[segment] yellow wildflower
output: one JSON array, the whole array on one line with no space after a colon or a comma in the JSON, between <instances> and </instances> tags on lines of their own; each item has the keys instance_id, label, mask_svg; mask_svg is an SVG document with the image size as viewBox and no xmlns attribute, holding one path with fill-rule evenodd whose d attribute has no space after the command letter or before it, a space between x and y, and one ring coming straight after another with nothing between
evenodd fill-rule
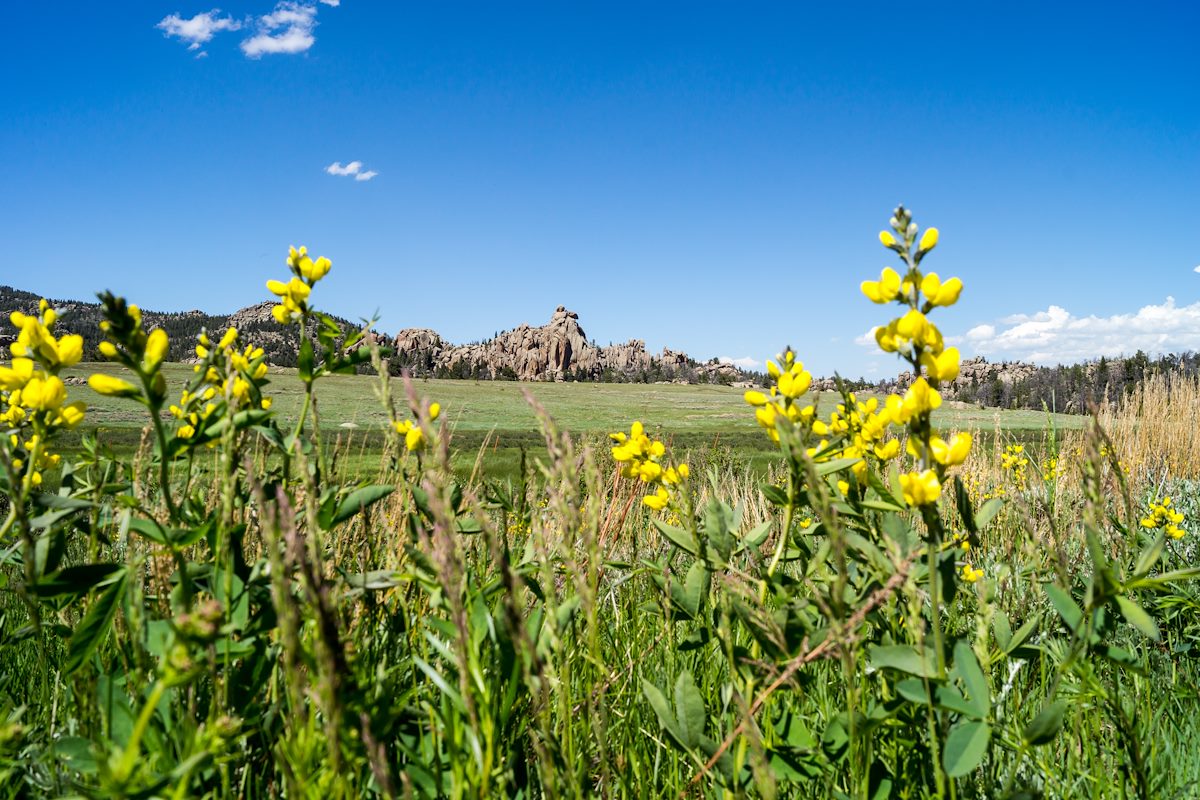
<instances>
[{"instance_id":1,"label":"yellow wildflower","mask_svg":"<svg viewBox=\"0 0 1200 800\"><path fill-rule=\"evenodd\" d=\"M665 488L660 486L657 490L655 494L644 496L642 500L643 504L654 510L662 510L668 505L670 497L669 493Z\"/></svg>"},{"instance_id":2,"label":"yellow wildflower","mask_svg":"<svg viewBox=\"0 0 1200 800\"><path fill-rule=\"evenodd\" d=\"M922 236L919 243L919 250L923 252L927 252L931 250L937 245L939 237L939 232L937 228L928 228Z\"/></svg>"},{"instance_id":3,"label":"yellow wildflower","mask_svg":"<svg viewBox=\"0 0 1200 800\"><path fill-rule=\"evenodd\" d=\"M860 286L862 293L875 304L884 304L890 302L896 298L900 292L901 286L901 280L899 274L890 267L882 269L880 281L863 281Z\"/></svg>"},{"instance_id":4,"label":"yellow wildflower","mask_svg":"<svg viewBox=\"0 0 1200 800\"><path fill-rule=\"evenodd\" d=\"M953 381L958 377L960 370L960 353L956 347L945 348L940 355L935 355L928 351L923 352L921 356L921 364L925 367L928 377L932 380L943 382Z\"/></svg>"},{"instance_id":5,"label":"yellow wildflower","mask_svg":"<svg viewBox=\"0 0 1200 800\"><path fill-rule=\"evenodd\" d=\"M960 573L963 580L970 583L973 583L979 580L985 574L982 570L974 568L969 564L964 564Z\"/></svg>"},{"instance_id":6,"label":"yellow wildflower","mask_svg":"<svg viewBox=\"0 0 1200 800\"><path fill-rule=\"evenodd\" d=\"M913 472L900 475L900 482L905 502L912 506L922 506L935 503L938 499L942 488L936 472L932 469L928 469L922 472Z\"/></svg>"},{"instance_id":7,"label":"yellow wildflower","mask_svg":"<svg viewBox=\"0 0 1200 800\"><path fill-rule=\"evenodd\" d=\"M144 368L148 371L153 371L159 366L167 354L169 346L168 336L163 329L158 328L150 333L145 347Z\"/></svg>"},{"instance_id":8,"label":"yellow wildflower","mask_svg":"<svg viewBox=\"0 0 1200 800\"><path fill-rule=\"evenodd\" d=\"M124 397L136 396L139 392L137 388L123 379L97 372L88 378L88 385L99 394L107 396Z\"/></svg>"}]
</instances>

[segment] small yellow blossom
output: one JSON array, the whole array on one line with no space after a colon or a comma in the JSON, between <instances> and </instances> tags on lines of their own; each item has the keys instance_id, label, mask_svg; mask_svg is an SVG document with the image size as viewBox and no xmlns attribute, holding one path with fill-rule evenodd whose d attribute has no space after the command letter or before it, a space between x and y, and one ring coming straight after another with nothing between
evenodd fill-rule
<instances>
[{"instance_id":1,"label":"small yellow blossom","mask_svg":"<svg viewBox=\"0 0 1200 800\"><path fill-rule=\"evenodd\" d=\"M88 385L99 394L107 396L126 397L137 395L139 390L133 385L122 379L102 373L97 373L89 377Z\"/></svg>"},{"instance_id":2,"label":"small yellow blossom","mask_svg":"<svg viewBox=\"0 0 1200 800\"><path fill-rule=\"evenodd\" d=\"M911 506L923 506L935 503L940 496L942 487L936 473L933 469L928 469L922 472L913 472L900 475L900 483L905 501Z\"/></svg>"},{"instance_id":3,"label":"small yellow blossom","mask_svg":"<svg viewBox=\"0 0 1200 800\"><path fill-rule=\"evenodd\" d=\"M896 298L900 292L901 286L901 280L899 274L890 267L882 269L880 281L863 281L860 287L863 294L875 304L884 304L890 302Z\"/></svg>"},{"instance_id":4,"label":"small yellow blossom","mask_svg":"<svg viewBox=\"0 0 1200 800\"><path fill-rule=\"evenodd\" d=\"M922 236L919 243L919 251L926 252L931 250L937 245L939 237L939 232L937 228L928 228Z\"/></svg>"},{"instance_id":5,"label":"small yellow blossom","mask_svg":"<svg viewBox=\"0 0 1200 800\"><path fill-rule=\"evenodd\" d=\"M655 494L644 496L642 499L643 504L654 510L661 510L667 506L671 497L665 488L660 486L657 490Z\"/></svg>"},{"instance_id":6,"label":"small yellow blossom","mask_svg":"<svg viewBox=\"0 0 1200 800\"><path fill-rule=\"evenodd\" d=\"M925 368L928 376L931 380L942 382L954 381L958 376L960 371L960 357L959 350L953 346L945 349L940 355L934 355L928 351L922 352L921 363Z\"/></svg>"},{"instance_id":7,"label":"small yellow blossom","mask_svg":"<svg viewBox=\"0 0 1200 800\"><path fill-rule=\"evenodd\" d=\"M169 347L168 335L163 329L158 328L150 333L146 343L144 359L144 368L148 371L153 371L159 366L167 354Z\"/></svg>"}]
</instances>

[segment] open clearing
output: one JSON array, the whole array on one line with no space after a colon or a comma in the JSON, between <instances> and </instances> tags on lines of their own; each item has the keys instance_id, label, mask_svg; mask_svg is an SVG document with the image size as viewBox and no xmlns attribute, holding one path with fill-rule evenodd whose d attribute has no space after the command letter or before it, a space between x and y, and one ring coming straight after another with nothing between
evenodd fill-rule
<instances>
[{"instance_id":1,"label":"open clearing","mask_svg":"<svg viewBox=\"0 0 1200 800\"><path fill-rule=\"evenodd\" d=\"M718 451L761 468L777 460L776 450L758 427L740 389L717 385L610 383L531 383L424 379L412 382L417 395L442 404L444 418L454 434L455 467L469 470L478 449L487 441L489 472L496 475L512 474L523 450L535 456L543 451L541 434L526 395L538 401L562 428L584 438L596 439L611 431L626 430L635 419L677 447L704 452ZM321 426L340 439L346 465L367 471L377 460L386 416L377 397L378 380L371 375L323 377L317 386ZM1086 417L1015 410L998 410L947 401L935 417L945 429L978 431L985 442L997 431L1022 441L1039 440L1051 421L1059 430L1083 427ZM88 403L89 411L84 431L98 429L103 439L119 449L135 447L146 419L145 411L134 402L99 396L86 386L70 386L71 397ZM303 390L292 369L274 369L268 393L282 420L294 419L300 408ZM176 397L193 372L185 364L166 365L171 397ZM82 378L96 371L121 374L123 370L110 364L81 364L69 373ZM404 380L395 377L391 386L400 416L406 416ZM840 400L833 392L819 397L823 415Z\"/></svg>"}]
</instances>

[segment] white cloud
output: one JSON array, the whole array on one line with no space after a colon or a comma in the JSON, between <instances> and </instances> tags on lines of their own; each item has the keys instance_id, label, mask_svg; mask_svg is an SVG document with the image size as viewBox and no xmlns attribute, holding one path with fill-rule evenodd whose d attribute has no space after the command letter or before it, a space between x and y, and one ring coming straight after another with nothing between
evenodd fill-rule
<instances>
[{"instance_id":1,"label":"white cloud","mask_svg":"<svg viewBox=\"0 0 1200 800\"><path fill-rule=\"evenodd\" d=\"M354 175L360 172L363 165L361 161L352 161L344 166L339 162L335 162L329 165L325 170L328 174L342 176Z\"/></svg>"},{"instance_id":2,"label":"white cloud","mask_svg":"<svg viewBox=\"0 0 1200 800\"><path fill-rule=\"evenodd\" d=\"M719 363L730 364L746 370L762 370L763 363L749 356L738 358L734 358L726 356L721 356L717 358Z\"/></svg>"},{"instance_id":3,"label":"white cloud","mask_svg":"<svg viewBox=\"0 0 1200 800\"><path fill-rule=\"evenodd\" d=\"M1197 273L1200 273L1200 265L1197 266L1193 268L1195 269L1193 271Z\"/></svg>"},{"instance_id":4,"label":"white cloud","mask_svg":"<svg viewBox=\"0 0 1200 800\"><path fill-rule=\"evenodd\" d=\"M216 33L223 31L235 31L243 27L241 23L229 16L219 17L220 9L213 9L186 19L176 14L169 15L161 20L156 27L169 37L176 37L188 44L188 51L200 51L196 57L200 58L206 55L201 49L202 45L210 41Z\"/></svg>"},{"instance_id":5,"label":"white cloud","mask_svg":"<svg viewBox=\"0 0 1200 800\"><path fill-rule=\"evenodd\" d=\"M854 343L860 346L873 348L877 347L877 342L875 337L875 333L879 326L874 326L866 332L854 339Z\"/></svg>"},{"instance_id":6,"label":"white cloud","mask_svg":"<svg viewBox=\"0 0 1200 800\"><path fill-rule=\"evenodd\" d=\"M361 182L370 180L377 176L379 172L372 170L363 170L363 162L355 160L344 165L339 161L332 163L324 169L328 174L336 176L353 176L355 180Z\"/></svg>"},{"instance_id":7,"label":"white cloud","mask_svg":"<svg viewBox=\"0 0 1200 800\"><path fill-rule=\"evenodd\" d=\"M316 25L317 6L309 4L284 0L277 4L271 13L259 17L256 23L256 33L242 42L240 47L248 58L259 58L265 54L295 54L307 51L316 42L312 32Z\"/></svg>"},{"instance_id":8,"label":"white cloud","mask_svg":"<svg viewBox=\"0 0 1200 800\"><path fill-rule=\"evenodd\" d=\"M1144 306L1135 312L1104 317L1095 316L1077 317L1062 307L1054 305L1033 314L1018 314L1000 320L1000 326L982 323L970 329L964 336L977 354L989 357L1027 361L1041 364L1074 363L1104 356L1111 357L1131 354L1138 350L1154 354L1200 350L1200 302L1178 307L1173 297L1167 297L1162 304Z\"/></svg>"},{"instance_id":9,"label":"white cloud","mask_svg":"<svg viewBox=\"0 0 1200 800\"><path fill-rule=\"evenodd\" d=\"M321 4L327 5L331 7L336 7L340 5L340 0L320 0Z\"/></svg>"}]
</instances>

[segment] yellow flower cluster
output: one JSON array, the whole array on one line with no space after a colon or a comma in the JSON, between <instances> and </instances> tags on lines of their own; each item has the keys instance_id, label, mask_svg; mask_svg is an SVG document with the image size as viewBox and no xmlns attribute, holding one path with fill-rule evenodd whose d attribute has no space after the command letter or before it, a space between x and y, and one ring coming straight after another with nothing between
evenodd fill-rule
<instances>
[{"instance_id":1,"label":"yellow flower cluster","mask_svg":"<svg viewBox=\"0 0 1200 800\"><path fill-rule=\"evenodd\" d=\"M745 391L744 400L756 409L756 420L774 442L780 442L777 424L780 419L787 419L790 423L811 426L815 419L816 410L814 405L798 402L811 387L812 376L795 357L795 353L789 348L779 357L780 365L771 360L767 362L768 373L771 379L769 394L755 390Z\"/></svg>"},{"instance_id":2,"label":"yellow flower cluster","mask_svg":"<svg viewBox=\"0 0 1200 800\"><path fill-rule=\"evenodd\" d=\"M974 568L968 563L962 566L960 573L961 578L966 582L973 583L979 580L979 578L983 577L984 573L981 569Z\"/></svg>"},{"instance_id":3,"label":"yellow flower cluster","mask_svg":"<svg viewBox=\"0 0 1200 800\"><path fill-rule=\"evenodd\" d=\"M920 263L939 243L939 231L931 227L917 239L918 229L909 211L900 206L890 221L892 231L880 232L880 243L900 256L905 266L903 274L892 267L883 268L878 281L863 281L860 287L863 294L875 304L898 304L906 309L902 315L875 330L876 341L883 351L899 354L911 364L916 377L903 396L892 395L884 402L885 412L889 422L909 427L907 452L918 462L916 468L899 478L906 502L913 506L931 505L939 500L947 469L964 463L970 452L973 439L964 432L943 440L930 423L931 414L943 403L937 388L940 383L956 380L960 371L960 354L956 347L945 347L943 335L927 316L934 308L950 306L957 302L963 289L962 281L956 277L944 280L935 272L921 272Z\"/></svg>"},{"instance_id":4,"label":"yellow flower cluster","mask_svg":"<svg viewBox=\"0 0 1200 800\"><path fill-rule=\"evenodd\" d=\"M58 374L61 369L75 365L82 357L83 341L81 336L73 334L56 337L54 331L57 314L43 298L36 316L13 311L9 320L19 333L10 348L13 358L8 366L0 366L0 425L12 430L7 440L9 464L17 476L34 486L42 484L42 470L58 465L61 457L46 450L46 439L58 430L72 428L83 419L87 405L81 402L68 403L66 386Z\"/></svg>"},{"instance_id":5,"label":"yellow flower cluster","mask_svg":"<svg viewBox=\"0 0 1200 800\"><path fill-rule=\"evenodd\" d=\"M307 302L313 286L331 270L331 260L321 256L314 261L307 253L307 248L302 246L298 250L294 247L289 248L287 264L294 276L287 282L273 280L267 281L267 288L279 298L279 303L272 308L272 314L278 323L287 324L300 321L310 312Z\"/></svg>"},{"instance_id":6,"label":"yellow flower cluster","mask_svg":"<svg viewBox=\"0 0 1200 800\"><path fill-rule=\"evenodd\" d=\"M19 330L17 339L10 347L13 358L36 360L48 369L55 370L59 368L72 366L81 360L83 349L82 336L71 334L57 339L52 332L58 315L43 298L39 305L39 315L33 316L14 311L10 316L10 322Z\"/></svg>"},{"instance_id":7,"label":"yellow flower cluster","mask_svg":"<svg viewBox=\"0 0 1200 800\"><path fill-rule=\"evenodd\" d=\"M178 402L169 407L170 414L182 423L175 433L180 439L192 440L220 410L236 411L251 408L270 409L271 399L261 396L268 370L263 349L249 344L242 346L240 334L235 327L229 327L215 346L205 330L198 337L195 352L200 361L192 369L199 376L197 381L183 391Z\"/></svg>"},{"instance_id":8,"label":"yellow flower cluster","mask_svg":"<svg viewBox=\"0 0 1200 800\"><path fill-rule=\"evenodd\" d=\"M102 356L125 366L142 379L144 390L121 378L101 373L91 375L88 382L93 390L102 395L133 398L153 408L159 408L165 399L166 383L160 368L169 351L170 342L164 329L156 329L148 333L144 329L141 311L136 305L128 304L123 299L104 292L101 296L105 318L99 325L107 338L98 345Z\"/></svg>"},{"instance_id":9,"label":"yellow flower cluster","mask_svg":"<svg viewBox=\"0 0 1200 800\"><path fill-rule=\"evenodd\" d=\"M31 485L40 486L44 480L42 474L44 470L56 467L62 462L59 454L49 452L42 443L42 437L36 434L32 435L30 439L22 441L18 435L14 433L9 436L11 463L13 470L20 474L24 474L27 464L30 468L28 475Z\"/></svg>"},{"instance_id":10,"label":"yellow flower cluster","mask_svg":"<svg viewBox=\"0 0 1200 800\"><path fill-rule=\"evenodd\" d=\"M427 439L419 423L410 419L402 422L393 422L394 431L404 438L405 446L408 451L418 451L424 449L427 443ZM431 422L439 418L441 409L440 404L435 402L429 406L429 415Z\"/></svg>"},{"instance_id":11,"label":"yellow flower cluster","mask_svg":"<svg viewBox=\"0 0 1200 800\"><path fill-rule=\"evenodd\" d=\"M1026 470L1030 462L1024 453L1024 446L1019 444L1011 444L1006 447L1005 451L1001 456L1001 466L1003 470L1011 474L1014 481L1019 484L1024 484L1026 477Z\"/></svg>"},{"instance_id":12,"label":"yellow flower cluster","mask_svg":"<svg viewBox=\"0 0 1200 800\"><path fill-rule=\"evenodd\" d=\"M839 404L831 414L828 424L816 419L811 425L814 433L821 436L830 435L845 437L847 442L841 451L841 457L861 459L851 468L860 483L865 481L868 467L867 460L872 456L881 462L895 458L900 453L900 440L895 438L886 439L889 427L897 421L892 410L885 406L881 408L878 398L870 398L865 402L859 401L852 392L847 398L853 405L848 408L846 403ZM814 457L828 446L828 441L822 440L816 448L810 449L809 455Z\"/></svg>"},{"instance_id":13,"label":"yellow flower cluster","mask_svg":"<svg viewBox=\"0 0 1200 800\"><path fill-rule=\"evenodd\" d=\"M1140 522L1141 526L1148 529L1163 529L1170 538L1177 540L1183 538L1186 534L1185 530L1179 526L1184 520L1184 515L1173 507L1173 501L1169 496L1157 502L1152 502L1149 506L1148 513Z\"/></svg>"},{"instance_id":14,"label":"yellow flower cluster","mask_svg":"<svg viewBox=\"0 0 1200 800\"><path fill-rule=\"evenodd\" d=\"M899 475L899 479L905 502L912 506L921 506L935 503L940 496L942 487L938 474L933 468Z\"/></svg>"},{"instance_id":15,"label":"yellow flower cluster","mask_svg":"<svg viewBox=\"0 0 1200 800\"><path fill-rule=\"evenodd\" d=\"M1048 482L1052 482L1062 475L1064 471L1059 462L1057 457L1052 456L1043 460L1042 465L1042 476L1044 481Z\"/></svg>"},{"instance_id":16,"label":"yellow flower cluster","mask_svg":"<svg viewBox=\"0 0 1200 800\"><path fill-rule=\"evenodd\" d=\"M675 466L668 464L664 466L663 459L666 453L665 445L660 440L652 440L644 431L644 427L640 421L634 421L628 434L622 432L610 433L610 439L616 443L611 449L614 460L621 464L621 475L628 478L638 478L644 483L657 485L655 493L643 497L643 503L654 510L661 510L667 507L672 497L668 487L676 487L690 476L687 464Z\"/></svg>"},{"instance_id":17,"label":"yellow flower cluster","mask_svg":"<svg viewBox=\"0 0 1200 800\"><path fill-rule=\"evenodd\" d=\"M876 304L898 303L908 309L903 315L874 330L876 341L884 352L897 352L910 359L917 373L923 368L928 379L935 382L952 381L959 376L960 354L956 347L945 348L942 333L925 316L934 308L950 306L958 302L963 286L962 281L956 277L943 281L937 273L921 273L919 263L938 243L939 234L936 228L926 230L913 250L917 229L907 209L899 208L890 222L901 239L886 230L880 233L880 242L902 256L907 266L904 276L891 267L883 268L879 281L863 281L860 288L863 294Z\"/></svg>"}]
</instances>

